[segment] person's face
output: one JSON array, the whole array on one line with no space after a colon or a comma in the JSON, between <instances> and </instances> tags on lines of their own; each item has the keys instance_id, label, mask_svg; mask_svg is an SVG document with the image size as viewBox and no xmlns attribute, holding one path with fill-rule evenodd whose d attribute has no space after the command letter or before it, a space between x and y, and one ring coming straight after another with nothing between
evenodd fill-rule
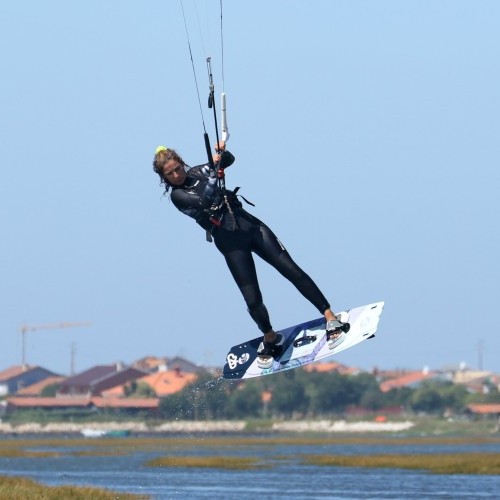
<instances>
[{"instance_id":1,"label":"person's face","mask_svg":"<svg viewBox=\"0 0 500 500\"><path fill-rule=\"evenodd\" d=\"M177 161L178 160L171 159L164 165L163 170L163 175L167 181L174 185L182 185L186 178L186 173L182 164Z\"/></svg>"}]
</instances>

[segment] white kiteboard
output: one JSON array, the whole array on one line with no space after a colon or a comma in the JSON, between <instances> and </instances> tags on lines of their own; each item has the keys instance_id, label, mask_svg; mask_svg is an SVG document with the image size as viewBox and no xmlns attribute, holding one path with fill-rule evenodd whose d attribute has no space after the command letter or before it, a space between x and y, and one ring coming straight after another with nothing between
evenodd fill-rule
<instances>
[{"instance_id":1,"label":"white kiteboard","mask_svg":"<svg viewBox=\"0 0 500 500\"><path fill-rule=\"evenodd\" d=\"M329 348L325 327L325 319L321 318L287 328L279 331L284 337L284 341L280 355L275 358L270 367L262 368L257 355L257 350L262 340L262 336L232 347L226 357L226 363L223 370L223 378L230 379L240 379L257 377L295 368L324 359L354 346L366 340L374 337L385 302L378 302L344 311L336 314L343 323L350 323L350 330L343 334L344 340L333 348Z\"/></svg>"}]
</instances>

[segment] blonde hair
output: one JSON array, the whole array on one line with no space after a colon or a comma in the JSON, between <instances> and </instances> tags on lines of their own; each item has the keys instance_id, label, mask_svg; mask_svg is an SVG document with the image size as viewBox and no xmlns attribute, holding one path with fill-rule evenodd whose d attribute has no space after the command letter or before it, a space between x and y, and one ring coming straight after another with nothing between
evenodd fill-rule
<instances>
[{"instance_id":1,"label":"blonde hair","mask_svg":"<svg viewBox=\"0 0 500 500\"><path fill-rule=\"evenodd\" d=\"M167 162L171 160L174 160L178 162L185 168L185 163L181 157L174 149L170 149L163 146L159 146L156 150L154 159L153 164L153 168L154 172L158 174L160 178L160 185L164 185L165 189L165 193L167 193L171 186L170 182L164 177L163 173L163 169Z\"/></svg>"}]
</instances>

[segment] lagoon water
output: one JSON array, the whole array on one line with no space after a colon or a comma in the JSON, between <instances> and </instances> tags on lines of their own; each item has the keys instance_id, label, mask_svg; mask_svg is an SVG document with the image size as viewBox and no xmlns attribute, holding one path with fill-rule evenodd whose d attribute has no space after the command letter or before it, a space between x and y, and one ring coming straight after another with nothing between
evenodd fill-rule
<instances>
[{"instance_id":1,"label":"lagoon water","mask_svg":"<svg viewBox=\"0 0 500 500\"><path fill-rule=\"evenodd\" d=\"M66 484L106 488L118 491L147 495L154 499L236 499L240 500L296 498L301 499L423 499L479 499L500 497L500 476L464 475L438 475L426 472L391 469L354 468L301 465L299 456L309 454L332 454L343 455L397 453L421 454L434 453L500 452L500 443L471 444L393 445L389 442L385 444L331 444L324 446L287 444L273 445L262 444L241 446L196 446L196 438L189 438L194 446L190 448L174 449L170 447L152 451L134 450L133 444L125 449L129 454L112 456L75 456L67 453L92 448L92 440L86 448L79 445L71 448L71 438L67 446L60 448L38 446L35 438L31 450L44 451L59 451L61 456L49 458L0 458L0 475L15 475L29 477L41 483L52 485ZM144 466L148 460L173 454L203 456L235 456L256 457L269 467L256 470L231 470L192 468L155 468Z\"/></svg>"}]
</instances>

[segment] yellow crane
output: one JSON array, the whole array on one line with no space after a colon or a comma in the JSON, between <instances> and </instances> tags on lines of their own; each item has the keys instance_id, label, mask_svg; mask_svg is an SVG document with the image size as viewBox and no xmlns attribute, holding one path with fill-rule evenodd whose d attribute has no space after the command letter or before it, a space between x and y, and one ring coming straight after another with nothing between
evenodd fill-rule
<instances>
[{"instance_id":1,"label":"yellow crane","mask_svg":"<svg viewBox=\"0 0 500 500\"><path fill-rule=\"evenodd\" d=\"M24 324L19 327L19 331L22 337L22 364L24 371L26 368L26 342L25 338L27 332L30 332L40 330L50 330L64 328L78 327L85 326L89 326L91 322L61 322L57 323L49 324L34 325L30 325Z\"/></svg>"}]
</instances>

